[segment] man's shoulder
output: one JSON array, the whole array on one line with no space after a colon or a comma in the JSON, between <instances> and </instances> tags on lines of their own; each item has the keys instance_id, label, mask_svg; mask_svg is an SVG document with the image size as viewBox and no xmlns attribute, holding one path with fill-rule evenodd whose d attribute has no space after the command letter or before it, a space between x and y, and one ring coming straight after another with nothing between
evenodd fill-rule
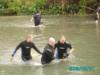
<instances>
[{"instance_id":1,"label":"man's shoulder","mask_svg":"<svg viewBox=\"0 0 100 75\"><path fill-rule=\"evenodd\" d=\"M60 41L59 41L54 45L59 45L60 43Z\"/></svg>"},{"instance_id":2,"label":"man's shoulder","mask_svg":"<svg viewBox=\"0 0 100 75\"><path fill-rule=\"evenodd\" d=\"M65 45L72 45L68 42L65 42Z\"/></svg>"},{"instance_id":3,"label":"man's shoulder","mask_svg":"<svg viewBox=\"0 0 100 75\"><path fill-rule=\"evenodd\" d=\"M47 44L44 49L44 53L46 51L52 52L52 47L51 49L50 45Z\"/></svg>"},{"instance_id":4,"label":"man's shoulder","mask_svg":"<svg viewBox=\"0 0 100 75\"><path fill-rule=\"evenodd\" d=\"M21 43L25 43L26 41L27 40L23 40L22 42L21 40Z\"/></svg>"},{"instance_id":5,"label":"man's shoulder","mask_svg":"<svg viewBox=\"0 0 100 75\"><path fill-rule=\"evenodd\" d=\"M25 41L21 41L20 44L23 44L27 42L24 40Z\"/></svg>"}]
</instances>

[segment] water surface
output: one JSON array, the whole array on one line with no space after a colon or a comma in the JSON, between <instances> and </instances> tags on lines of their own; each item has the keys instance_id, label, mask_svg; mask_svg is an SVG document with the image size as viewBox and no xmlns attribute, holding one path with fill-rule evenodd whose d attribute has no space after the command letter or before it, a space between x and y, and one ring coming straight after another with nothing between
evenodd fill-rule
<instances>
[{"instance_id":1,"label":"water surface","mask_svg":"<svg viewBox=\"0 0 100 75\"><path fill-rule=\"evenodd\" d=\"M43 16L42 19L44 27L36 27L38 28L33 27L33 22L30 22L31 17L29 16L17 16L9 17L11 16L7 16L5 17L0 17L0 64L0 75L23 75L21 74L26 75L99 75L100 73L100 60L99 62L100 56L100 24L96 25L94 21L90 18L88 17L70 16ZM47 42L48 38L52 36L53 37L58 41L61 35L63 34L65 35L68 42L70 42L75 49L74 53L68 59L68 61L55 64L51 64L47 66L37 66L25 64L17 65L11 64L7 64L11 61L9 60L13 50L15 49L16 45L18 45L18 43L25 39L25 37L28 33L32 33L34 37L33 41L40 50L42 51ZM68 71L67 67L72 65L79 66L91 66L95 67L95 70L93 71L73 71L75 72ZM14 59L17 61L21 60L20 57L20 50L19 50L16 55Z\"/></svg>"}]
</instances>

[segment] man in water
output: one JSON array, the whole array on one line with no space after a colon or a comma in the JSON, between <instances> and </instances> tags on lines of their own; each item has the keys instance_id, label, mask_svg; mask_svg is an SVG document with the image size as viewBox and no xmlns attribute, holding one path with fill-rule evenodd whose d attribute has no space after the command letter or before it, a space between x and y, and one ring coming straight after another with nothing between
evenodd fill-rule
<instances>
[{"instance_id":1,"label":"man in water","mask_svg":"<svg viewBox=\"0 0 100 75\"><path fill-rule=\"evenodd\" d=\"M22 41L16 48L12 55L13 58L15 54L18 49L21 48L21 57L23 61L28 61L32 59L31 52L31 48L32 48L40 54L42 54L37 48L33 42L32 41L33 37L32 34L29 34L26 39L27 40Z\"/></svg>"},{"instance_id":2,"label":"man in water","mask_svg":"<svg viewBox=\"0 0 100 75\"><path fill-rule=\"evenodd\" d=\"M34 17L34 22L35 26L39 26L41 22L41 12L37 12L33 17Z\"/></svg>"},{"instance_id":3,"label":"man in water","mask_svg":"<svg viewBox=\"0 0 100 75\"><path fill-rule=\"evenodd\" d=\"M96 10L96 15L95 18L97 24L99 19L100 18L99 15L100 8L99 6Z\"/></svg>"},{"instance_id":4,"label":"man in water","mask_svg":"<svg viewBox=\"0 0 100 75\"><path fill-rule=\"evenodd\" d=\"M50 37L48 43L45 47L41 58L41 63L44 64L49 64L54 58L54 54L55 46L54 48L55 44L55 39L51 37L51 39Z\"/></svg>"},{"instance_id":5,"label":"man in water","mask_svg":"<svg viewBox=\"0 0 100 75\"><path fill-rule=\"evenodd\" d=\"M65 36L61 36L60 42L59 40L55 45L55 48L57 48L57 54L56 58L58 59L62 59L68 57L70 53L72 53L74 49L72 48L71 44L64 42L66 41ZM69 53L68 50L68 49L70 49Z\"/></svg>"},{"instance_id":6,"label":"man in water","mask_svg":"<svg viewBox=\"0 0 100 75\"><path fill-rule=\"evenodd\" d=\"M96 12L96 18L95 16L96 23L98 23L99 17L99 12Z\"/></svg>"}]
</instances>

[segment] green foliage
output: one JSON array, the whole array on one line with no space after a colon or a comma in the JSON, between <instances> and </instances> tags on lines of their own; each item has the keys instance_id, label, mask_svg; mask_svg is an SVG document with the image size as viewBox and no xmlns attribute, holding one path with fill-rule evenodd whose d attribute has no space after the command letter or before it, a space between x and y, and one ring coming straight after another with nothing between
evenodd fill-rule
<instances>
[{"instance_id":1,"label":"green foliage","mask_svg":"<svg viewBox=\"0 0 100 75\"><path fill-rule=\"evenodd\" d=\"M98 0L80 0L80 6L79 4L80 8L81 6L80 13L84 13L82 14L87 13L94 13L98 6L100 6L100 1Z\"/></svg>"},{"instance_id":2,"label":"green foliage","mask_svg":"<svg viewBox=\"0 0 100 75\"><path fill-rule=\"evenodd\" d=\"M9 8L8 9L18 13L20 12L21 2L20 0L16 0L16 1L13 0L8 3Z\"/></svg>"},{"instance_id":3,"label":"green foliage","mask_svg":"<svg viewBox=\"0 0 100 75\"><path fill-rule=\"evenodd\" d=\"M67 12L73 14L77 14L79 11L79 6L76 4L71 4L67 6Z\"/></svg>"},{"instance_id":4,"label":"green foliage","mask_svg":"<svg viewBox=\"0 0 100 75\"><path fill-rule=\"evenodd\" d=\"M86 6L89 6L91 8L96 9L98 5L98 2L95 0L91 0L86 2Z\"/></svg>"},{"instance_id":5,"label":"green foliage","mask_svg":"<svg viewBox=\"0 0 100 75\"><path fill-rule=\"evenodd\" d=\"M32 12L34 13L38 11L42 11L44 9L45 1L47 0L35 0L31 8Z\"/></svg>"},{"instance_id":6,"label":"green foliage","mask_svg":"<svg viewBox=\"0 0 100 75\"><path fill-rule=\"evenodd\" d=\"M0 15L22 15L20 14L28 15L34 13L38 11L40 11L44 14L61 14L66 13L71 14L69 13L74 14L79 14L77 13L82 14L91 13L95 11L91 10L91 9L96 9L98 5L99 7L100 5L100 0L68 0L65 5L65 3L62 3L62 0L55 0L50 3L49 0L0 0ZM90 9L88 8L92 8Z\"/></svg>"},{"instance_id":7,"label":"green foliage","mask_svg":"<svg viewBox=\"0 0 100 75\"><path fill-rule=\"evenodd\" d=\"M7 8L8 7L8 3L7 5L8 1L9 0L0 0L0 9Z\"/></svg>"},{"instance_id":8,"label":"green foliage","mask_svg":"<svg viewBox=\"0 0 100 75\"><path fill-rule=\"evenodd\" d=\"M50 5L48 11L47 9L48 13L49 14L61 14L62 12L62 7L58 4L56 4L52 5L54 4Z\"/></svg>"},{"instance_id":9,"label":"green foliage","mask_svg":"<svg viewBox=\"0 0 100 75\"><path fill-rule=\"evenodd\" d=\"M86 0L80 0L79 7L82 9L79 10L79 14L83 15L84 13L85 15L85 10L84 6L86 6Z\"/></svg>"}]
</instances>

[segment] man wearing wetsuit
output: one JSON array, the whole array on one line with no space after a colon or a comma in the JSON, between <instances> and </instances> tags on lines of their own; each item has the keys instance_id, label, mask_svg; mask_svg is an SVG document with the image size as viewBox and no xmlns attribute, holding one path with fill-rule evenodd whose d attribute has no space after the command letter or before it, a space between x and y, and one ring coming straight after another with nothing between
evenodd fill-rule
<instances>
[{"instance_id":1,"label":"man wearing wetsuit","mask_svg":"<svg viewBox=\"0 0 100 75\"><path fill-rule=\"evenodd\" d=\"M34 22L35 26L36 26L40 25L41 21L41 14L42 13L38 12L34 15Z\"/></svg>"},{"instance_id":2,"label":"man wearing wetsuit","mask_svg":"<svg viewBox=\"0 0 100 75\"><path fill-rule=\"evenodd\" d=\"M99 12L96 12L95 20L99 20Z\"/></svg>"},{"instance_id":3,"label":"man wearing wetsuit","mask_svg":"<svg viewBox=\"0 0 100 75\"><path fill-rule=\"evenodd\" d=\"M100 7L99 6L96 10L96 13L95 20L99 20L100 17L99 16Z\"/></svg>"},{"instance_id":4,"label":"man wearing wetsuit","mask_svg":"<svg viewBox=\"0 0 100 75\"><path fill-rule=\"evenodd\" d=\"M28 35L26 40L21 42L16 48L12 55L13 58L15 54L18 49L21 48L21 57L23 61L27 61L32 59L31 52L31 48L32 48L40 54L42 54L37 48L33 42L32 41L33 36L30 34Z\"/></svg>"},{"instance_id":5,"label":"man wearing wetsuit","mask_svg":"<svg viewBox=\"0 0 100 75\"><path fill-rule=\"evenodd\" d=\"M60 40L61 41L57 41L59 42L55 44L55 48L57 48L57 57L55 58L60 59L61 59L65 58L69 56L69 53L71 53L72 53L73 49L71 45L71 44L65 42L65 37L63 35ZM70 51L68 54L68 49L72 49Z\"/></svg>"},{"instance_id":6,"label":"man wearing wetsuit","mask_svg":"<svg viewBox=\"0 0 100 75\"><path fill-rule=\"evenodd\" d=\"M55 44L55 39L53 38L49 38L48 44L45 46L41 59L41 63L44 64L49 64L54 58L54 54L55 46L54 48Z\"/></svg>"}]
</instances>

